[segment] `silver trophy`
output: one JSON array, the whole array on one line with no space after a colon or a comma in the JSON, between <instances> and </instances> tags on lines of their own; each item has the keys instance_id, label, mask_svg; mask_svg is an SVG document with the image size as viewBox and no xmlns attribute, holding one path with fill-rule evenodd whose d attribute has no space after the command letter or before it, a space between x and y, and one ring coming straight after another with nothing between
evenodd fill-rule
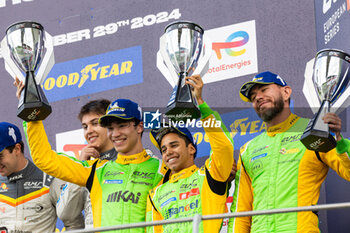
<instances>
[{"instance_id":1,"label":"silver trophy","mask_svg":"<svg viewBox=\"0 0 350 233\"><path fill-rule=\"evenodd\" d=\"M208 69L208 64L211 53L211 44L208 38L204 39L204 30L198 25L194 23L185 21L175 22L167 26L164 34L160 39L160 50L158 54L157 66L170 83L173 83L173 91L167 106L166 114L171 120L191 118L200 118L200 113L197 101L193 95L190 85L185 84L185 76L191 76L195 72L200 73L203 78L203 71Z\"/></svg>"},{"instance_id":2,"label":"silver trophy","mask_svg":"<svg viewBox=\"0 0 350 233\"><path fill-rule=\"evenodd\" d=\"M315 57L312 78L306 73L303 91L312 108L316 110L319 105L318 111L310 121L301 138L301 141L305 146L308 149L321 152L327 152L335 147L337 143L334 137L330 134L328 124L325 124L322 119L325 114L331 111L338 114L350 105L350 56L342 51L334 49L325 49L318 52Z\"/></svg>"},{"instance_id":3,"label":"silver trophy","mask_svg":"<svg viewBox=\"0 0 350 233\"><path fill-rule=\"evenodd\" d=\"M51 113L51 107L48 102L40 85L48 74L54 64L53 45L51 36L45 32L43 27L40 23L25 21L27 22L22 22L16 23L8 27L5 38L1 41L2 54L4 58L6 71L7 70L13 78L17 77L26 84L19 100L17 116L26 121L43 120Z\"/></svg>"}]
</instances>

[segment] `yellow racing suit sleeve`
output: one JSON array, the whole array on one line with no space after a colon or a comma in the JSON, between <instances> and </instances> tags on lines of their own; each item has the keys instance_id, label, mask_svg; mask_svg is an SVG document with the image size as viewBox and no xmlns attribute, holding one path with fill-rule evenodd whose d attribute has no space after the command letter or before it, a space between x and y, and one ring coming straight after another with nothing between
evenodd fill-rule
<instances>
[{"instance_id":1,"label":"yellow racing suit sleeve","mask_svg":"<svg viewBox=\"0 0 350 233\"><path fill-rule=\"evenodd\" d=\"M152 199L154 195L154 190L157 188L153 188L155 189L150 190L147 198L146 215L146 222L151 222L155 221L164 220L162 216L155 208L152 202ZM156 226L151 226L146 228L146 232L149 233L159 233L163 232L163 228L162 225L154 225Z\"/></svg>"},{"instance_id":2,"label":"yellow racing suit sleeve","mask_svg":"<svg viewBox=\"0 0 350 233\"><path fill-rule=\"evenodd\" d=\"M210 157L206 160L204 171L206 177L203 184L201 192L202 214L205 215L219 214L227 212L226 203L228 187L227 181L231 172L234 162L234 152L233 141L219 114L211 110L205 102L199 106L202 116L201 121L206 134L208 136L211 149ZM215 219L217 220L203 221L204 232L218 232L222 223L222 219Z\"/></svg>"},{"instance_id":3,"label":"yellow racing suit sleeve","mask_svg":"<svg viewBox=\"0 0 350 233\"><path fill-rule=\"evenodd\" d=\"M245 149L247 144L241 148L241 153L237 165L237 171L235 181L235 189L233 197L233 202L231 208L231 212L235 212L252 211L253 209L252 202L253 204L253 192L251 180L246 172L244 167L242 164L241 155ZM249 233L250 231L252 218L250 217L246 217L230 218L229 223L228 232L231 233L235 232L244 233Z\"/></svg>"},{"instance_id":4,"label":"yellow racing suit sleeve","mask_svg":"<svg viewBox=\"0 0 350 233\"><path fill-rule=\"evenodd\" d=\"M29 146L29 150L32 157L33 161L38 168L44 172L52 176L56 177L65 181L77 184L81 186L85 186L91 171L91 166L94 161L81 161L75 158L62 153L58 153L52 150L47 137L42 121L34 121L30 122L24 122L23 124L26 137Z\"/></svg>"},{"instance_id":5,"label":"yellow racing suit sleeve","mask_svg":"<svg viewBox=\"0 0 350 233\"><path fill-rule=\"evenodd\" d=\"M208 105L205 102L199 106L202 114L202 118L201 120L207 136L208 136L211 148L211 153L209 158L206 162L206 166L212 178L217 181L226 182L229 176L233 166L234 162L234 157L233 140L230 135L220 116L217 112L212 111ZM206 127L208 125L211 127Z\"/></svg>"},{"instance_id":6,"label":"yellow racing suit sleeve","mask_svg":"<svg viewBox=\"0 0 350 233\"><path fill-rule=\"evenodd\" d=\"M350 151L350 142L348 139L342 138L341 140L337 142L337 145L335 149L333 149L326 153L320 153L321 160L331 168L335 171L336 171L338 175L348 181L350 181L350 157L349 159Z\"/></svg>"}]
</instances>

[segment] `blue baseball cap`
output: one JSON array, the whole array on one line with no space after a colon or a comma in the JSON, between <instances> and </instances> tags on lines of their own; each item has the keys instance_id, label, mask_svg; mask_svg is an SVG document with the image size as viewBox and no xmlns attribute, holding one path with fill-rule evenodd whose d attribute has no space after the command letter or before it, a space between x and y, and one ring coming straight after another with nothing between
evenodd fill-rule
<instances>
[{"instance_id":1,"label":"blue baseball cap","mask_svg":"<svg viewBox=\"0 0 350 233\"><path fill-rule=\"evenodd\" d=\"M196 157L197 149L197 145L191 133L187 128L183 127L176 127L170 126L167 124L163 124L163 126L157 129L152 129L150 132L150 139L153 144L160 150L161 140L166 134L171 133L176 133L176 132L183 135L187 137L192 144L193 144L196 150L194 157Z\"/></svg>"},{"instance_id":2,"label":"blue baseball cap","mask_svg":"<svg viewBox=\"0 0 350 233\"><path fill-rule=\"evenodd\" d=\"M251 102L250 97L250 92L252 88L253 88L255 84L276 84L283 87L286 86L287 86L287 84L280 76L269 71L265 71L256 75L251 81L244 83L240 89L240 97L243 101L247 102Z\"/></svg>"},{"instance_id":3,"label":"blue baseball cap","mask_svg":"<svg viewBox=\"0 0 350 233\"><path fill-rule=\"evenodd\" d=\"M114 117L126 120L135 119L142 121L142 110L140 106L136 103L128 99L117 99L109 105L106 111L106 114L99 119L99 123L103 125L105 125L108 121L108 119L114 118Z\"/></svg>"},{"instance_id":4,"label":"blue baseball cap","mask_svg":"<svg viewBox=\"0 0 350 233\"><path fill-rule=\"evenodd\" d=\"M22 141L22 139L20 131L17 126L7 122L0 122L0 152L1 152L7 147L12 146Z\"/></svg>"}]
</instances>

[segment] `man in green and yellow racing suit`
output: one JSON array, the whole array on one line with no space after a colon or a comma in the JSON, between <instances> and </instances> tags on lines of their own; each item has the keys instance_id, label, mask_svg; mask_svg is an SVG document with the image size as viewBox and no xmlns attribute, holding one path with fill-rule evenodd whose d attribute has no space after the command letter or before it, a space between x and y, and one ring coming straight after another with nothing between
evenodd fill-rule
<instances>
[{"instance_id":1,"label":"man in green and yellow racing suit","mask_svg":"<svg viewBox=\"0 0 350 233\"><path fill-rule=\"evenodd\" d=\"M94 227L118 225L145 221L147 193L161 181L167 170L160 160L147 154L142 145L141 136L143 132L143 125L141 108L136 103L126 99L118 99L109 105L106 114L100 118L99 122L103 127L107 127L108 138L113 142L113 146L118 153L117 160L98 160L80 161L75 158L56 152L52 150L47 138L42 121L25 122L24 127L27 137L32 157L35 164L42 170L53 176L72 183L87 187L90 191L90 195L92 207ZM144 228L125 229L121 232L144 232Z\"/></svg>"},{"instance_id":2,"label":"man in green and yellow racing suit","mask_svg":"<svg viewBox=\"0 0 350 233\"><path fill-rule=\"evenodd\" d=\"M179 218L190 217L196 214L206 215L226 213L226 204L228 180L234 163L233 154L233 142L218 113L211 110L208 105L204 102L201 95L203 84L201 77L198 74L191 77L187 77L187 83L193 87L193 92L198 101L200 110L202 116L201 121L206 133L208 136L212 151L210 158L206 161L205 165L199 168L194 164L194 160L197 150L196 145L190 132L186 127L164 127L160 129L151 131L151 138L154 144L160 149L164 163L168 166L172 173L168 182L164 183L150 191L150 194L147 205L147 221L164 220ZM192 232L192 223L185 223L169 224L147 228L147 232ZM217 220L205 221L200 224L200 232L209 232L207 233L219 232L222 222L222 218Z\"/></svg>"},{"instance_id":3,"label":"man in green and yellow racing suit","mask_svg":"<svg viewBox=\"0 0 350 233\"><path fill-rule=\"evenodd\" d=\"M343 178L350 181L350 161L349 157L350 141L340 136L341 122L339 117L333 113L325 114L324 121L335 134L337 142L336 148L326 153L320 153L306 149L304 145L299 141L309 121L290 112L289 101L291 89L280 76L267 71L259 74L251 81L246 83L241 87L240 96L244 101L252 102L253 107L259 116L267 125L267 131L248 142L241 148L240 153L236 178L236 188L231 212L237 212L255 210L275 209L302 206L316 205L319 198L321 185L326 177L329 167L336 171ZM229 226L229 232L237 232L241 233L248 232L260 233L273 232L319 232L318 217L313 211L266 215L230 219Z\"/></svg>"}]
</instances>

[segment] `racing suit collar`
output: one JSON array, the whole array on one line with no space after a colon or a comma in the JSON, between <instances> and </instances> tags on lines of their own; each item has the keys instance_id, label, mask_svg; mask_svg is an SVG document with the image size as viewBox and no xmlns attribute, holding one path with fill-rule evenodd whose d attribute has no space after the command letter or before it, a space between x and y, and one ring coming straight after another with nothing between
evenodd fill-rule
<instances>
[{"instance_id":1,"label":"racing suit collar","mask_svg":"<svg viewBox=\"0 0 350 233\"><path fill-rule=\"evenodd\" d=\"M272 137L279 133L287 131L288 129L296 123L299 118L298 116L292 113L293 114L290 114L286 120L276 125L272 126L267 129L267 134L268 136Z\"/></svg>"},{"instance_id":2,"label":"racing suit collar","mask_svg":"<svg viewBox=\"0 0 350 233\"><path fill-rule=\"evenodd\" d=\"M147 154L145 149L143 149L143 151L139 153L131 155L122 155L118 154L116 161L117 163L124 164L138 164L148 160L151 157Z\"/></svg>"},{"instance_id":3,"label":"racing suit collar","mask_svg":"<svg viewBox=\"0 0 350 233\"><path fill-rule=\"evenodd\" d=\"M112 149L102 153L100 153L100 159L103 160L115 160L117 157L117 153L115 149L113 147Z\"/></svg>"},{"instance_id":4,"label":"racing suit collar","mask_svg":"<svg viewBox=\"0 0 350 233\"><path fill-rule=\"evenodd\" d=\"M195 172L199 169L196 165L193 165L189 167L184 169L177 173L171 175L171 176L169 180L170 183L173 183L179 181L177 180L183 179L189 177Z\"/></svg>"},{"instance_id":5,"label":"racing suit collar","mask_svg":"<svg viewBox=\"0 0 350 233\"><path fill-rule=\"evenodd\" d=\"M18 180L22 179L26 177L33 172L33 165L28 159L26 165L21 171L15 172L11 174L8 176L7 177L10 183L11 182L16 182Z\"/></svg>"}]
</instances>

